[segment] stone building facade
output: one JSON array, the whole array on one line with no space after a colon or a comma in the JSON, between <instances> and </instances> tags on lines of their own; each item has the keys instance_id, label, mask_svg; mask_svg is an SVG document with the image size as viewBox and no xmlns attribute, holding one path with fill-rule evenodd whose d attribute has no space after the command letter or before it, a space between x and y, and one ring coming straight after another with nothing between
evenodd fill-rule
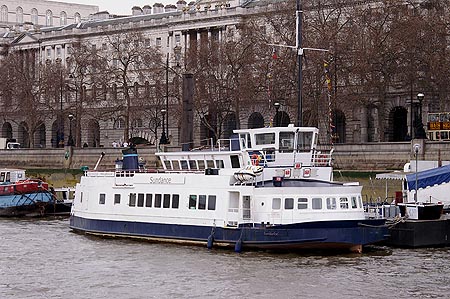
<instances>
[{"instance_id":1,"label":"stone building facade","mask_svg":"<svg viewBox=\"0 0 450 299\"><path fill-rule=\"evenodd\" d=\"M202 0L188 4L182 0L173 5L154 4L154 6L132 7L130 16L122 17L114 17L105 12L98 12L98 7L47 1L19 1L20 7L17 2L3 0L0 4L2 8L2 16L0 23L8 28L0 41L0 47L8 48L8 52L19 51L31 61L40 64L58 61L65 67L73 43L87 43L94 44L99 48L103 47L102 41L106 32L113 32L119 28L124 31L140 31L147 37L149 45L158 48L162 55L168 57L168 68L174 69L180 60L179 55L183 56L193 43L206 39L217 38L220 42L225 32L237 30L244 16L260 13L268 5L258 1L210 1ZM407 132L412 132L412 116L419 110L412 103L415 96L408 91L394 90L389 94L391 105L381 113L374 107L366 107L354 106L345 111L339 110L334 111L335 126L339 135L336 141L342 143L356 143L386 141L400 141ZM45 120L32 136L27 136L27 118L19 115L14 119L10 116L0 120L1 137L11 137L24 144L30 144L29 140L33 139L32 145L43 147L57 147L61 119L56 115ZM79 115L81 141L79 145L110 147L113 141L119 142L123 141L123 119L96 120L84 115ZM251 127L271 124L274 116L273 108L256 105L250 111L242 112L238 116L242 127ZM149 128L151 120L142 118L134 119L133 134L157 144L157 136ZM180 128L169 108L168 130L167 134L174 145L178 143ZM61 109L65 111L79 94L78 90L68 97L61 97ZM283 111L284 122L288 123L295 120L294 111ZM66 114L64 118L63 132L66 140L71 126ZM377 126L381 117L388 123L386 132L380 132ZM28 29L16 27L29 21L37 26ZM199 125L195 130L199 139L205 137ZM425 105L422 112L424 116L429 110ZM55 78L55 80L69 80L69 78ZM388 137L380 138L381 133Z\"/></svg>"}]
</instances>

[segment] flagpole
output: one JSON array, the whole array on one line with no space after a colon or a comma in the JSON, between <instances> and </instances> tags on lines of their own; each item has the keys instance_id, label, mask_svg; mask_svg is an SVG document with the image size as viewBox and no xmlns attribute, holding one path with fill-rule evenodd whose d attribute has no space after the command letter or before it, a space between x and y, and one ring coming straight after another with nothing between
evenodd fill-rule
<instances>
[{"instance_id":1,"label":"flagpole","mask_svg":"<svg viewBox=\"0 0 450 299\"><path fill-rule=\"evenodd\" d=\"M296 27L297 31L297 35L296 48L298 56L297 55L298 67L298 95L297 124L300 128L303 125L302 120L302 58L303 54L302 41L302 15L303 13L301 0L296 0L296 19L297 25Z\"/></svg>"}]
</instances>

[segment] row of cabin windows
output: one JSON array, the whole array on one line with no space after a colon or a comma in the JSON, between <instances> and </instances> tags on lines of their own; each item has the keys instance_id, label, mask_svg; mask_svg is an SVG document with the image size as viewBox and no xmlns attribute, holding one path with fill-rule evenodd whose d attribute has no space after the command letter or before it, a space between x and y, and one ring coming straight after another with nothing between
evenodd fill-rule
<instances>
[{"instance_id":1,"label":"row of cabin windows","mask_svg":"<svg viewBox=\"0 0 450 299\"><path fill-rule=\"evenodd\" d=\"M352 196L350 199L346 197L334 198L336 197L330 197L326 198L324 203L323 198L311 198L311 201L307 198L298 198L296 208L299 210L304 210L309 208L309 206L314 210L322 210L325 206L327 210L336 210L339 205L339 209L347 209L351 208L354 209L362 207L362 201L360 196ZM284 198L284 210L290 210L294 209L294 198ZM272 205L272 209L277 210L281 209L281 205L282 201L281 198L273 198Z\"/></svg>"},{"instance_id":2,"label":"row of cabin windows","mask_svg":"<svg viewBox=\"0 0 450 299\"><path fill-rule=\"evenodd\" d=\"M307 152L311 150L311 148L313 137L313 132L297 132L297 144L295 147L295 136L296 132L279 132L279 152L293 152L294 148L301 152ZM261 134L255 134L255 141L256 145L274 145L275 141L276 133L263 133ZM251 147L251 144L249 136L241 135L242 139L247 140L247 147Z\"/></svg>"},{"instance_id":3,"label":"row of cabin windows","mask_svg":"<svg viewBox=\"0 0 450 299\"><path fill-rule=\"evenodd\" d=\"M210 168L225 168L224 161L222 160L179 160L181 161L175 160L166 160L164 161L166 169L171 170L204 170ZM230 157L232 168L240 168L239 158L237 155L233 155Z\"/></svg>"},{"instance_id":4,"label":"row of cabin windows","mask_svg":"<svg viewBox=\"0 0 450 299\"><path fill-rule=\"evenodd\" d=\"M179 194L156 194L130 193L129 198L128 205L131 207L143 207L166 208L179 209ZM194 209L205 210L206 208L209 210L216 210L216 195L189 195L189 209ZM101 193L99 196L99 204L105 204L106 200L106 194ZM114 204L120 204L121 200L121 194L114 194Z\"/></svg>"}]
</instances>

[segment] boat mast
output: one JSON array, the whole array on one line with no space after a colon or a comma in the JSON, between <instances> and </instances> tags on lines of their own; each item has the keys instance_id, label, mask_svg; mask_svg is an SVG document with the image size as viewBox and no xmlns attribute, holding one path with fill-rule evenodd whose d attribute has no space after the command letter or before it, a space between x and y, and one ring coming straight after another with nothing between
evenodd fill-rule
<instances>
[{"instance_id":1,"label":"boat mast","mask_svg":"<svg viewBox=\"0 0 450 299\"><path fill-rule=\"evenodd\" d=\"M296 31L297 37L296 44L298 67L298 95L297 124L300 128L302 125L302 58L303 54L302 41L302 15L303 13L301 0L296 0Z\"/></svg>"}]
</instances>

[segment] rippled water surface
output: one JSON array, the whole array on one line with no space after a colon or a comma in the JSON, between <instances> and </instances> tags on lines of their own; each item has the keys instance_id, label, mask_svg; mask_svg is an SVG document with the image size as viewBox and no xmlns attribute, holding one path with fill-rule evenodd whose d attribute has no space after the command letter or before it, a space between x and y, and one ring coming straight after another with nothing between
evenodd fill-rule
<instances>
[{"instance_id":1,"label":"rippled water surface","mask_svg":"<svg viewBox=\"0 0 450 299\"><path fill-rule=\"evenodd\" d=\"M423 249L413 250L376 247L360 255L351 254L343 255L280 254L263 252L244 252L240 254L220 249L209 250L205 248L114 239L104 239L75 234L70 231L67 219L26 220L18 219L0 219L0 298L334 298L450 298L450 249Z\"/></svg>"}]
</instances>

